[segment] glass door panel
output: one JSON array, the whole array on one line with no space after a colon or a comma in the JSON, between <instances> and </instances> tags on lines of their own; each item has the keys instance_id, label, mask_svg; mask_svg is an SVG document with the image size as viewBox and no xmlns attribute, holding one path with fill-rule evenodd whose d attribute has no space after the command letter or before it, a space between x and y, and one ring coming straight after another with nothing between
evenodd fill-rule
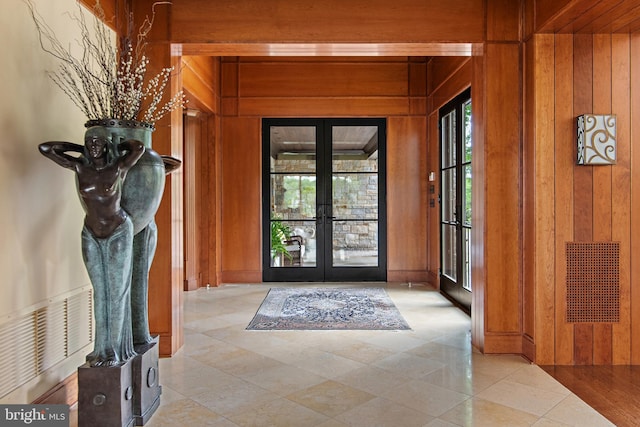
<instances>
[{"instance_id":1,"label":"glass door panel","mask_svg":"<svg viewBox=\"0 0 640 427\"><path fill-rule=\"evenodd\" d=\"M378 267L378 216L379 210L378 165L378 126L332 126L332 214L333 218L332 267L361 266Z\"/></svg>"},{"instance_id":2,"label":"glass door panel","mask_svg":"<svg viewBox=\"0 0 640 427\"><path fill-rule=\"evenodd\" d=\"M471 301L471 229L472 207L471 203L472 177L471 161L472 157L471 104L470 91L466 91L440 110L440 142L441 156L440 160L441 204L441 266L440 285L442 290L464 308L470 311Z\"/></svg>"},{"instance_id":3,"label":"glass door panel","mask_svg":"<svg viewBox=\"0 0 640 427\"><path fill-rule=\"evenodd\" d=\"M316 210L318 189L317 164L317 138L316 125L302 126L269 126L268 131L269 163L268 188L269 202L268 225L269 235L267 239L268 247L268 264L272 269L317 268L317 249Z\"/></svg>"},{"instance_id":4,"label":"glass door panel","mask_svg":"<svg viewBox=\"0 0 640 427\"><path fill-rule=\"evenodd\" d=\"M464 117L463 139L464 161L461 167L463 171L464 181L463 204L463 216L461 226L464 234L463 249L463 280L461 285L464 290L472 292L471 271L471 230L472 208L472 169L471 165L472 155L472 128L471 101L469 98L462 106L462 110Z\"/></svg>"}]
</instances>

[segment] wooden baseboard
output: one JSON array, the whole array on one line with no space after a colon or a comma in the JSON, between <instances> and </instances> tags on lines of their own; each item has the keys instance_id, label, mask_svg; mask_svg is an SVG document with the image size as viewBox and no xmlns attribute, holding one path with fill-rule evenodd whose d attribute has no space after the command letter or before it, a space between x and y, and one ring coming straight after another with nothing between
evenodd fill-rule
<instances>
[{"instance_id":1,"label":"wooden baseboard","mask_svg":"<svg viewBox=\"0 0 640 427\"><path fill-rule=\"evenodd\" d=\"M221 279L221 283L262 283L262 271L222 271L220 279Z\"/></svg>"},{"instance_id":2,"label":"wooden baseboard","mask_svg":"<svg viewBox=\"0 0 640 427\"><path fill-rule=\"evenodd\" d=\"M78 402L78 381L77 372L75 372L32 402L34 404L66 404L71 406Z\"/></svg>"},{"instance_id":3,"label":"wooden baseboard","mask_svg":"<svg viewBox=\"0 0 640 427\"><path fill-rule=\"evenodd\" d=\"M523 356L533 363L535 363L536 355L536 348L535 343L531 337L525 334L522 338L522 352Z\"/></svg>"},{"instance_id":4,"label":"wooden baseboard","mask_svg":"<svg viewBox=\"0 0 640 427\"><path fill-rule=\"evenodd\" d=\"M440 284L439 281L439 277L437 273L432 271L428 271L428 280L429 282L434 288L439 289Z\"/></svg>"},{"instance_id":5,"label":"wooden baseboard","mask_svg":"<svg viewBox=\"0 0 640 427\"><path fill-rule=\"evenodd\" d=\"M392 282L429 282L429 277L427 271L423 270L416 271L408 270L389 270L387 273L387 281Z\"/></svg>"},{"instance_id":6,"label":"wooden baseboard","mask_svg":"<svg viewBox=\"0 0 640 427\"><path fill-rule=\"evenodd\" d=\"M484 354L516 354L523 355L523 342L522 335L517 333L497 333L494 332L490 333L485 333L484 342Z\"/></svg>"}]
</instances>

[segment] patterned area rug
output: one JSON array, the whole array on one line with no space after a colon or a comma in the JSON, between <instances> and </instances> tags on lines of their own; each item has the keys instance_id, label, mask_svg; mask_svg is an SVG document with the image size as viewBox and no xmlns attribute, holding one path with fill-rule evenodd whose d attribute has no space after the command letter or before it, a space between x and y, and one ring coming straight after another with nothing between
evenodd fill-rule
<instances>
[{"instance_id":1,"label":"patterned area rug","mask_svg":"<svg viewBox=\"0 0 640 427\"><path fill-rule=\"evenodd\" d=\"M389 297L386 291L382 288L271 288L254 317L246 329L251 330L406 330L410 328Z\"/></svg>"}]
</instances>

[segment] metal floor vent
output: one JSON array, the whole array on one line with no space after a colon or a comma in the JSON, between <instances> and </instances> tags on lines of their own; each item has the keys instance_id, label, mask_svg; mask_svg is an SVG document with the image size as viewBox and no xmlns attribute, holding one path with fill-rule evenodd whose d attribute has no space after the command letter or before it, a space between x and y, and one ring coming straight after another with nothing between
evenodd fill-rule
<instances>
[{"instance_id":1,"label":"metal floor vent","mask_svg":"<svg viewBox=\"0 0 640 427\"><path fill-rule=\"evenodd\" d=\"M87 289L28 313L14 317L0 326L0 398L31 380L85 346L92 342L93 336L92 290Z\"/></svg>"},{"instance_id":2,"label":"metal floor vent","mask_svg":"<svg viewBox=\"0 0 640 427\"><path fill-rule=\"evenodd\" d=\"M566 242L567 273L566 277L567 283L567 323L614 323L619 322L620 301L620 284L619 261L620 246L618 242Z\"/></svg>"}]
</instances>

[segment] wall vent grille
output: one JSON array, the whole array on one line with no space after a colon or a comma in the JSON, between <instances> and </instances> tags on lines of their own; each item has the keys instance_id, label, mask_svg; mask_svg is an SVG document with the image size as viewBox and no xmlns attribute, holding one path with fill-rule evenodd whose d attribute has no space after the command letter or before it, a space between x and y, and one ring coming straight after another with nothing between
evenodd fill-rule
<instances>
[{"instance_id":1,"label":"wall vent grille","mask_svg":"<svg viewBox=\"0 0 640 427\"><path fill-rule=\"evenodd\" d=\"M72 296L66 300L68 317L67 318L67 328L68 354L72 354L79 350L92 341L93 335L93 330L92 293L89 291Z\"/></svg>"},{"instance_id":2,"label":"wall vent grille","mask_svg":"<svg viewBox=\"0 0 640 427\"><path fill-rule=\"evenodd\" d=\"M620 299L619 242L566 242L567 273L567 323L614 323L619 322Z\"/></svg>"},{"instance_id":3,"label":"wall vent grille","mask_svg":"<svg viewBox=\"0 0 640 427\"><path fill-rule=\"evenodd\" d=\"M10 323L0 327L0 355L2 363L0 363L0 396L4 396L11 391L37 375L36 352L36 328L35 313L32 313L15 319Z\"/></svg>"},{"instance_id":4,"label":"wall vent grille","mask_svg":"<svg viewBox=\"0 0 640 427\"><path fill-rule=\"evenodd\" d=\"M66 298L55 301L50 301L47 305L18 316L10 316L9 320L0 326L0 399L4 396L33 379L91 342L93 338L92 309L92 289L84 289Z\"/></svg>"}]
</instances>

